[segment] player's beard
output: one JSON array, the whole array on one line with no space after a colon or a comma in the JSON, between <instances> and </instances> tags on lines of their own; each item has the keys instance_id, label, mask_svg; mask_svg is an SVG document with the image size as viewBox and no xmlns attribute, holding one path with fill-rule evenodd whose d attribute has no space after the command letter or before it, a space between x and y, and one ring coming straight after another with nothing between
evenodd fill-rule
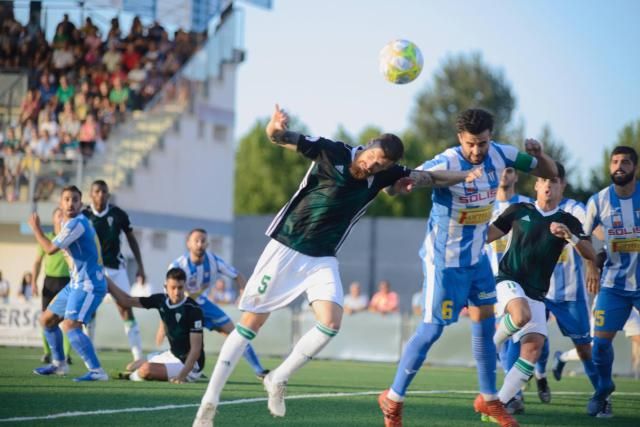
<instances>
[{"instance_id":1,"label":"player's beard","mask_svg":"<svg viewBox=\"0 0 640 427\"><path fill-rule=\"evenodd\" d=\"M617 171L612 174L610 174L610 177L613 183L618 186L623 186L627 184L633 180L635 175L635 173L626 173L626 172L622 175L616 175Z\"/></svg>"},{"instance_id":2,"label":"player's beard","mask_svg":"<svg viewBox=\"0 0 640 427\"><path fill-rule=\"evenodd\" d=\"M356 162L354 162L349 166L349 170L351 174L355 179L359 180L363 180L367 178L368 178L369 174L366 170L358 166Z\"/></svg>"}]
</instances>

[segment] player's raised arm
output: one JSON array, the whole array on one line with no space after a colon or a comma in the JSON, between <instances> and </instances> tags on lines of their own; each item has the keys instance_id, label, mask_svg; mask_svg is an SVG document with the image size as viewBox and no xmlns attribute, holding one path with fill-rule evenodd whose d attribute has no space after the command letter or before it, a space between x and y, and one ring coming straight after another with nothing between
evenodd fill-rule
<instances>
[{"instance_id":1,"label":"player's raised arm","mask_svg":"<svg viewBox=\"0 0 640 427\"><path fill-rule=\"evenodd\" d=\"M133 307L144 308L140 302L139 298L130 296L125 292L120 289L109 277L105 276L107 283L109 292L120 306L127 308Z\"/></svg>"},{"instance_id":2,"label":"player's raised arm","mask_svg":"<svg viewBox=\"0 0 640 427\"><path fill-rule=\"evenodd\" d=\"M386 188L385 192L390 195L401 194L407 194L417 187L448 187L464 181L471 182L482 176L483 170L480 166L471 170L465 171L440 170L434 171L412 170L409 177L401 178L392 186Z\"/></svg>"},{"instance_id":3,"label":"player's raised arm","mask_svg":"<svg viewBox=\"0 0 640 427\"><path fill-rule=\"evenodd\" d=\"M543 178L551 179L557 176L558 172L555 161L545 153L543 151L542 146L536 139L525 139L525 150L528 154L537 159L537 165L529 172L533 175Z\"/></svg>"},{"instance_id":4,"label":"player's raised arm","mask_svg":"<svg viewBox=\"0 0 640 427\"><path fill-rule=\"evenodd\" d=\"M266 127L266 134L273 143L295 151L297 147L297 142L301 134L288 130L289 120L289 115L276 104L274 111L269 122Z\"/></svg>"},{"instance_id":5,"label":"player's raised arm","mask_svg":"<svg viewBox=\"0 0 640 427\"><path fill-rule=\"evenodd\" d=\"M54 244L47 238L41 228L40 221L38 214L34 212L29 216L28 220L28 224L32 230L37 241L42 248L44 252L50 255L61 249Z\"/></svg>"}]
</instances>

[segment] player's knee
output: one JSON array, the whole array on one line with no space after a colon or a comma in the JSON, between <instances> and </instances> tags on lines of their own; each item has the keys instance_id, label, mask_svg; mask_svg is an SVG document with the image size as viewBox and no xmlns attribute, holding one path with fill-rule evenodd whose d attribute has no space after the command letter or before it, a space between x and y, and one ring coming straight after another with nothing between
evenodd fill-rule
<instances>
[{"instance_id":1,"label":"player's knee","mask_svg":"<svg viewBox=\"0 0 640 427\"><path fill-rule=\"evenodd\" d=\"M336 333L338 332L341 326L341 321L338 319L330 319L329 321L321 323L324 325L324 326L332 330L336 331Z\"/></svg>"},{"instance_id":2,"label":"player's knee","mask_svg":"<svg viewBox=\"0 0 640 427\"><path fill-rule=\"evenodd\" d=\"M576 350L580 360L589 360L592 358L592 354L591 345L589 344L579 344L581 345L576 345Z\"/></svg>"},{"instance_id":3,"label":"player's knee","mask_svg":"<svg viewBox=\"0 0 640 427\"><path fill-rule=\"evenodd\" d=\"M513 313L511 313L511 319L514 324L519 328L521 328L525 326L531 319L531 313L529 309L523 309L517 311Z\"/></svg>"}]
</instances>

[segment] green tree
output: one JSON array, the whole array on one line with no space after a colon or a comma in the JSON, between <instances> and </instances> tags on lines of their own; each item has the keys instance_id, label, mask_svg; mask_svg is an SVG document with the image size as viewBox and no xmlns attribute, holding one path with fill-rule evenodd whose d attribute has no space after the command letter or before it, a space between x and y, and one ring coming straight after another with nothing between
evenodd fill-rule
<instances>
[{"instance_id":1,"label":"green tree","mask_svg":"<svg viewBox=\"0 0 640 427\"><path fill-rule=\"evenodd\" d=\"M235 185L234 196L234 209L236 214L265 214L277 212L290 198L296 191L310 164L309 160L291 150L276 146L267 138L264 130L268 119L257 121L251 130L241 139L236 155ZM291 127L305 134L305 127L292 119Z\"/></svg>"}]
</instances>

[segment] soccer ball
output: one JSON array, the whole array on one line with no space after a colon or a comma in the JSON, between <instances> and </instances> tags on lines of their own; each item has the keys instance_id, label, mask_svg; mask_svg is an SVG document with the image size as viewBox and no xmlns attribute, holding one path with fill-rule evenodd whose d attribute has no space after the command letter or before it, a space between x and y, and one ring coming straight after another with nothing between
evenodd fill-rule
<instances>
[{"instance_id":1,"label":"soccer ball","mask_svg":"<svg viewBox=\"0 0 640 427\"><path fill-rule=\"evenodd\" d=\"M405 84L410 82L417 78L423 67L423 58L420 50L413 42L406 40L398 39L390 42L384 46L379 55L379 63L380 71L387 81L396 84Z\"/></svg>"}]
</instances>

